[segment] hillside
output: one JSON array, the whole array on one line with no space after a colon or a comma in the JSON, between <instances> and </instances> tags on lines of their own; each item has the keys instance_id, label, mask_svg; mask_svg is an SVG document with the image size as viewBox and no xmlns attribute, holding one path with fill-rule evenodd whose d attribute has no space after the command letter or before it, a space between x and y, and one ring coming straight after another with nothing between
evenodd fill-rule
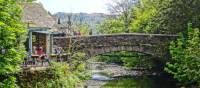
<instances>
[{"instance_id":1,"label":"hillside","mask_svg":"<svg viewBox=\"0 0 200 88\"><path fill-rule=\"evenodd\" d=\"M68 17L71 16L72 21L73 25L76 24L74 25L81 24L88 24L90 27L90 29L95 30L95 25L99 24L103 22L107 19L111 17L112 16L102 13L94 13L90 14L86 13L69 13L59 12L53 15L56 16L58 18L60 18L61 23L66 23L68 21Z\"/></svg>"}]
</instances>

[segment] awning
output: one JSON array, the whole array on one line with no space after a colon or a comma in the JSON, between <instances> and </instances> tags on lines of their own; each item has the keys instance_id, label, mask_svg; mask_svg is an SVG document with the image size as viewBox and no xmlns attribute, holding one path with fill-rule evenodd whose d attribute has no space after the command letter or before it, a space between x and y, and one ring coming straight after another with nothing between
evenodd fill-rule
<instances>
[{"instance_id":1,"label":"awning","mask_svg":"<svg viewBox=\"0 0 200 88\"><path fill-rule=\"evenodd\" d=\"M43 27L30 27L28 28L29 32L33 32L47 34L51 34L50 29L51 28Z\"/></svg>"},{"instance_id":2,"label":"awning","mask_svg":"<svg viewBox=\"0 0 200 88\"><path fill-rule=\"evenodd\" d=\"M32 32L38 33L47 34L51 34L51 32L47 31L34 31Z\"/></svg>"}]
</instances>

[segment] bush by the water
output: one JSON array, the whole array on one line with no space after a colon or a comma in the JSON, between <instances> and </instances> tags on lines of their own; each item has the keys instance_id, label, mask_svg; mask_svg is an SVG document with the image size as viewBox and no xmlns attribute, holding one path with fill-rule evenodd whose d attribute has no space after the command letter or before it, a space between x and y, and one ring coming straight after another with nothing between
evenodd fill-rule
<instances>
[{"instance_id":1,"label":"bush by the water","mask_svg":"<svg viewBox=\"0 0 200 88\"><path fill-rule=\"evenodd\" d=\"M34 70L30 69L27 70L25 69L20 73L17 75L18 79L17 81L18 85L22 88L75 88L77 85L78 84L85 80L89 79L91 75L90 72L85 69L86 67L86 61L83 61L83 58L86 56L84 55L86 54L78 52L80 53L75 53L72 55L72 59L73 59L70 64L69 64L65 62L51 62L51 66L47 68L42 69L38 69Z\"/></svg>"},{"instance_id":2,"label":"bush by the water","mask_svg":"<svg viewBox=\"0 0 200 88\"><path fill-rule=\"evenodd\" d=\"M83 71L79 74L75 74L78 72L74 71L70 71L70 70L69 66L65 63L59 63L53 62L51 67L48 68L43 70L25 70L18 75L18 85L22 88L75 88L77 84L86 79L90 78L90 75ZM84 73L84 74L80 74L82 73Z\"/></svg>"},{"instance_id":3,"label":"bush by the water","mask_svg":"<svg viewBox=\"0 0 200 88\"><path fill-rule=\"evenodd\" d=\"M200 86L200 70L199 72L200 66L200 48L200 33L199 29L193 29L190 24L188 29L187 38L181 35L179 39L175 42L173 42L171 43L170 52L172 56L172 57L171 61L167 63L167 65L165 69L168 73L172 74L176 79L187 84L195 84Z\"/></svg>"}]
</instances>

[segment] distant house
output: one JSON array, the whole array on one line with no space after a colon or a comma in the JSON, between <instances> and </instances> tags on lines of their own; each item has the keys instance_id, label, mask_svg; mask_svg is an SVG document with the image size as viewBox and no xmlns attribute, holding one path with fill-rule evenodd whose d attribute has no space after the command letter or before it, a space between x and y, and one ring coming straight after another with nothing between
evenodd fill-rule
<instances>
[{"instance_id":1,"label":"distant house","mask_svg":"<svg viewBox=\"0 0 200 88\"><path fill-rule=\"evenodd\" d=\"M33 54L34 53L33 46L38 47L42 47L45 53L50 54L52 50L52 35L51 37L52 32L57 31L57 28L55 26L57 23L55 19L43 8L42 4L38 3L24 3L22 4L23 10L23 16L22 20L27 26L28 31L29 35L28 40L28 48L29 54Z\"/></svg>"}]
</instances>

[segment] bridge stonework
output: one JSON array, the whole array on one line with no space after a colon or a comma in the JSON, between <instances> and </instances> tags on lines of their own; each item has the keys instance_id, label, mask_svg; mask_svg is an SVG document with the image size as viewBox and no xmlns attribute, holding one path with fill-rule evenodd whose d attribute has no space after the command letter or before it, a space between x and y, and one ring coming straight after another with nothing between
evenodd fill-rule
<instances>
[{"instance_id":1,"label":"bridge stonework","mask_svg":"<svg viewBox=\"0 0 200 88\"><path fill-rule=\"evenodd\" d=\"M117 51L132 51L139 52L151 55L155 57L168 58L169 56L169 52L168 47L171 41L175 40L178 37L175 35L155 34L142 34L133 33L129 34L120 34L104 35L90 36L72 37L63 38L59 37L55 37L53 41L54 41L54 45L59 47L63 47L66 52L68 50L70 45L72 44L72 46L74 49L75 50L81 50L85 52L87 54L88 58L94 56L106 53ZM69 43L71 39L71 43L69 45Z\"/></svg>"}]
</instances>

